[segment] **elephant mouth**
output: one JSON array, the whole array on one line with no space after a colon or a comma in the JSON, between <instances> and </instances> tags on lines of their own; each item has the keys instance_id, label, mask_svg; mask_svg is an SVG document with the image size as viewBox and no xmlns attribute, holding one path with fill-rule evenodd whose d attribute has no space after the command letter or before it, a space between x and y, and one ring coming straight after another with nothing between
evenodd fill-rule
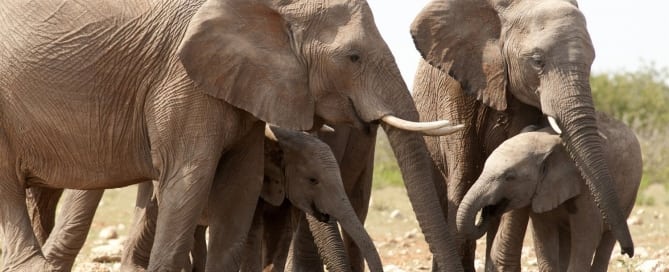
<instances>
[{"instance_id":1,"label":"elephant mouth","mask_svg":"<svg viewBox=\"0 0 669 272\"><path fill-rule=\"evenodd\" d=\"M319 210L315 204L316 203L312 203L311 206L312 216L318 220L320 222L324 222L322 223L329 222L330 218L330 215L323 212Z\"/></svg>"},{"instance_id":2,"label":"elephant mouth","mask_svg":"<svg viewBox=\"0 0 669 272\"><path fill-rule=\"evenodd\" d=\"M475 225L476 230L468 237L472 239L477 239L482 237L487 231L491 221L500 218L506 210L509 205L510 201L507 199L503 199L495 205L489 205L484 207L481 212L481 216L479 220Z\"/></svg>"}]
</instances>

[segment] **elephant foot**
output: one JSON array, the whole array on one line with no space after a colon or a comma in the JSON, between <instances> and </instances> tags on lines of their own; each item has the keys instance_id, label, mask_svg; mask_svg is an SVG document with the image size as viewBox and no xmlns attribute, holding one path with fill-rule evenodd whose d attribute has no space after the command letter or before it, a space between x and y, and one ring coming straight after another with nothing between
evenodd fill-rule
<instances>
[{"instance_id":1,"label":"elephant foot","mask_svg":"<svg viewBox=\"0 0 669 272\"><path fill-rule=\"evenodd\" d=\"M43 271L50 272L63 271L58 269L57 269L48 262L42 255L36 255L31 257L25 261L19 264L6 264L2 271Z\"/></svg>"}]
</instances>

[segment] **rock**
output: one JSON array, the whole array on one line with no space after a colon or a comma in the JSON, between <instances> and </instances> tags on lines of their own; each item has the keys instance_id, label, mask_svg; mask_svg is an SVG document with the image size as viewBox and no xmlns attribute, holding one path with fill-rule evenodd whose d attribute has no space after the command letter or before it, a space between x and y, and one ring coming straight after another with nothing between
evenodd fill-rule
<instances>
[{"instance_id":1,"label":"rock","mask_svg":"<svg viewBox=\"0 0 669 272\"><path fill-rule=\"evenodd\" d=\"M390 264L383 267L383 270L387 272L405 272L405 270L403 270L400 268L394 265Z\"/></svg>"},{"instance_id":2,"label":"rock","mask_svg":"<svg viewBox=\"0 0 669 272\"><path fill-rule=\"evenodd\" d=\"M642 217L632 216L627 220L628 225L643 225L643 220L640 218Z\"/></svg>"},{"instance_id":3,"label":"rock","mask_svg":"<svg viewBox=\"0 0 669 272\"><path fill-rule=\"evenodd\" d=\"M121 258L123 246L119 245L103 245L93 248L91 251L91 258L93 262L101 263L120 262Z\"/></svg>"},{"instance_id":4,"label":"rock","mask_svg":"<svg viewBox=\"0 0 669 272\"><path fill-rule=\"evenodd\" d=\"M111 268L104 264L98 263L83 263L79 265L72 271L77 272L112 272Z\"/></svg>"},{"instance_id":5,"label":"rock","mask_svg":"<svg viewBox=\"0 0 669 272\"><path fill-rule=\"evenodd\" d=\"M658 260L647 260L636 266L635 271L642 272L664 272L669 271L669 267L662 263Z\"/></svg>"},{"instance_id":6,"label":"rock","mask_svg":"<svg viewBox=\"0 0 669 272\"><path fill-rule=\"evenodd\" d=\"M638 258L644 259L650 256L647 250L643 247L636 247L635 250L635 257L640 257Z\"/></svg>"},{"instance_id":7,"label":"rock","mask_svg":"<svg viewBox=\"0 0 669 272\"><path fill-rule=\"evenodd\" d=\"M399 210L396 209L391 211L389 217L392 219L402 219L403 217L403 216Z\"/></svg>"},{"instance_id":8,"label":"rock","mask_svg":"<svg viewBox=\"0 0 669 272\"><path fill-rule=\"evenodd\" d=\"M102 229L99 233L99 238L106 240L114 239L118 238L118 235L116 227L112 226L110 226Z\"/></svg>"},{"instance_id":9,"label":"rock","mask_svg":"<svg viewBox=\"0 0 669 272\"><path fill-rule=\"evenodd\" d=\"M418 233L418 229L415 228L410 231L406 232L404 236L405 239L413 239L417 237Z\"/></svg>"}]
</instances>

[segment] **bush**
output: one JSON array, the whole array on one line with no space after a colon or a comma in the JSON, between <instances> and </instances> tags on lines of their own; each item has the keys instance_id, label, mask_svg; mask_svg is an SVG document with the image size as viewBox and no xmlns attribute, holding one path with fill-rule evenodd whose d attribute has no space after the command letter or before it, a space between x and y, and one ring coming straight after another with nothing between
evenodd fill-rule
<instances>
[{"instance_id":1,"label":"bush","mask_svg":"<svg viewBox=\"0 0 669 272\"><path fill-rule=\"evenodd\" d=\"M664 160L664 154L669 153L669 144L665 143L665 139L669 132L669 70L657 68L652 65L646 65L634 72L621 72L592 75L591 84L596 109L607 113L613 117L624 122L634 130L641 144L644 163L643 176L641 191L650 184L656 183L667 185L669 178L669 168Z\"/></svg>"}]
</instances>

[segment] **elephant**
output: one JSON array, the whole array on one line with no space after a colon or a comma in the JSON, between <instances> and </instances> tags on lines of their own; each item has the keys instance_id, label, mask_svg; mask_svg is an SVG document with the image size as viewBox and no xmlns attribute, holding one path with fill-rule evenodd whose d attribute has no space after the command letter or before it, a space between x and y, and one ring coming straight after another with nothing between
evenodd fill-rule
<instances>
[{"instance_id":1,"label":"elephant","mask_svg":"<svg viewBox=\"0 0 669 272\"><path fill-rule=\"evenodd\" d=\"M474 238L482 236L491 217L509 210L529 207L538 262L540 271L607 271L609 261L615 242L609 227L603 220L578 169L569 156L559 136L549 128L519 134L505 141L487 159L481 175L464 197L457 214L457 226L460 231ZM614 187L626 218L630 214L634 205L642 174L642 156L639 143L633 131L623 123L609 117L602 113L597 113L598 130L602 138L606 162L611 168L615 183ZM483 208L482 218L477 226L475 223L476 213Z\"/></svg>"},{"instance_id":2,"label":"elephant","mask_svg":"<svg viewBox=\"0 0 669 272\"><path fill-rule=\"evenodd\" d=\"M415 18L411 27L411 34L417 49L422 56L414 81L413 96L422 120L438 117L466 125L464 129L448 137L426 138L428 148L443 181L435 186L440 187L442 210L447 218L451 231L455 232L455 215L464 195L479 175L485 161L491 151L505 140L515 135L527 125L542 125L544 116L561 129L565 147L570 157L574 160L605 220L610 225L613 237L620 242L622 254L633 255L633 242L616 195L613 191L611 172L604 159L603 148L596 131L595 112L589 80L591 67L595 54L583 14L574 0L543 0L539 1L519 0L432 0ZM495 265L503 271L519 270L522 234L527 223L527 214L503 217L496 242L504 239L494 251L490 252L493 233L488 233L488 253L486 268ZM475 242L456 233L456 245L466 270L473 271Z\"/></svg>"},{"instance_id":3,"label":"elephant","mask_svg":"<svg viewBox=\"0 0 669 272\"><path fill-rule=\"evenodd\" d=\"M448 122L417 123L418 113L390 52L375 26L369 6L363 1L246 0L128 1L91 0L71 2L49 1L8 1L0 3L0 15L9 22L0 26L0 33L5 39L0 48L1 129L0 150L4 156L0 167L4 181L0 191L3 237L3 270L51 270L32 231L25 201L26 187L46 187L90 190L125 186L148 180L157 180L158 213L156 234L148 270L175 271L186 262L197 220L205 206L226 207L210 215L210 251L224 256L207 261L207 270L222 270L232 262L250 227L256 202L262 186L262 173L256 169L263 158L263 126L267 123L290 129L305 130L322 124L347 124L364 130L371 124L379 124L386 130L397 157L419 222L437 262L461 270L452 260L457 259L444 218L431 216L439 211L432 173L432 162L419 131L429 134L447 133L450 129ZM232 226L223 219L234 209L248 214ZM212 181L218 166L226 183Z\"/></svg>"},{"instance_id":4,"label":"elephant","mask_svg":"<svg viewBox=\"0 0 669 272\"><path fill-rule=\"evenodd\" d=\"M328 145L311 135L280 128L267 126L265 130L266 139L264 146L265 154L264 179L260 196L262 200L257 207L247 243L251 249L247 248L242 256L244 271L252 271L261 270L259 265L264 263L259 250L251 250L263 244L258 239L262 240L263 222L270 222L280 230L282 222L291 220L290 212L286 213L284 209L291 210L291 205L284 205L284 199L288 199L292 205L313 219L307 222L317 238L319 249L325 256L327 267L350 268L350 263L343 253L344 247L335 222L330 222L330 215L342 225L342 229L348 232L367 258L371 271L382 271L381 261L371 239L360 222L346 194L337 162ZM80 190L67 190L62 204L64 213L56 221L56 227L53 231L45 230L41 232L51 232L53 236L45 243L44 250L60 270L70 270L78 252L82 247L91 224L98 203L102 196L103 190L84 191ZM203 271L206 263L206 246L203 233L207 228L198 227L196 231L195 246L191 252L193 260L192 265L195 271ZM149 182L144 184L138 193L138 201L150 200L153 193ZM150 244L152 240L148 235L155 233L150 230L134 230L132 234L150 233L136 239L149 238L148 241L139 241L139 243ZM56 205L44 206L49 208L39 210L40 214L48 214L53 218ZM151 228L155 227L155 218L149 218L149 224L138 226ZM281 246L267 252L268 256L280 254ZM263 212L268 204L279 208ZM155 217L150 208L147 217ZM333 229L337 231L336 238L331 234ZM138 252L137 254L148 256L147 252ZM316 220L330 223L320 225ZM139 249L150 249L146 246ZM284 238L279 235L274 236L278 238ZM286 254L289 249L285 247Z\"/></svg>"}]
</instances>

